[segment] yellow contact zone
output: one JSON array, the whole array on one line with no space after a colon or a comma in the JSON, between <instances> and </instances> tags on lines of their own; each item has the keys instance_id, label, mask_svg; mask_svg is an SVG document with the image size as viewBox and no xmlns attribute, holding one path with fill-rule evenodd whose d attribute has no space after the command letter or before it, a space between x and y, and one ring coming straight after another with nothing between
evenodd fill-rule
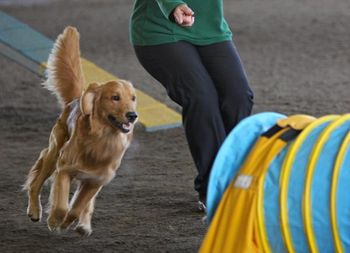
<instances>
[{"instance_id":1,"label":"yellow contact zone","mask_svg":"<svg viewBox=\"0 0 350 253\"><path fill-rule=\"evenodd\" d=\"M287 251L291 253L294 253L295 251L293 244L289 225L288 210L288 194L289 180L292 167L293 163L294 163L295 157L301 146L304 142L307 136L316 128L324 123L335 120L340 117L336 115L328 115L330 116L325 116L318 119L314 121L305 128L297 138L289 149L282 166L280 180L280 203L281 221L281 225L283 237Z\"/></svg>"},{"instance_id":2,"label":"yellow contact zone","mask_svg":"<svg viewBox=\"0 0 350 253\"><path fill-rule=\"evenodd\" d=\"M335 244L336 251L339 253L343 253L344 251L343 246L341 242L337 219L336 198L337 188L340 171L340 170L343 165L343 163L345 156L350 144L350 132L349 132L343 141L338 154L336 160L332 177L331 189L330 204L331 223L332 227L332 232Z\"/></svg>"},{"instance_id":3,"label":"yellow contact zone","mask_svg":"<svg viewBox=\"0 0 350 253\"><path fill-rule=\"evenodd\" d=\"M145 127L147 131L155 131L161 129L163 129L180 126L182 121L181 115L167 106L141 91L136 89L138 105L139 122ZM93 63L83 58L82 57L81 61L85 79L86 85L95 82L101 83L106 82L112 80L116 80L119 78L104 70ZM42 62L39 67L39 73L43 74L47 66L46 62Z\"/></svg>"},{"instance_id":4,"label":"yellow contact zone","mask_svg":"<svg viewBox=\"0 0 350 253\"><path fill-rule=\"evenodd\" d=\"M323 147L326 142L329 138L330 134L337 128L345 122L350 119L349 115L347 115L339 118L333 122L323 131L315 145L315 146L312 152L308 166L308 170L306 175L306 179L304 192L303 209L303 215L306 233L308 240L311 253L312 252L319 252L316 241L312 225L311 199L311 191L312 181L316 165Z\"/></svg>"}]
</instances>

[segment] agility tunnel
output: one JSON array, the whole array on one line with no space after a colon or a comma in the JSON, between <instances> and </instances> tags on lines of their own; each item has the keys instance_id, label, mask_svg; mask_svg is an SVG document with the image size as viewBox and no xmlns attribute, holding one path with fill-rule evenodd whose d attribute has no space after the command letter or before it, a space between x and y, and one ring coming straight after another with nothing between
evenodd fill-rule
<instances>
[{"instance_id":1,"label":"agility tunnel","mask_svg":"<svg viewBox=\"0 0 350 253\"><path fill-rule=\"evenodd\" d=\"M210 225L200 249L200 253L211 252L235 252L239 253L268 252L350 252L350 114L325 116L317 119L306 115L296 115L289 117L276 113L261 113L245 119L230 133L219 151L213 166L209 182L207 201L207 215Z\"/></svg>"}]
</instances>

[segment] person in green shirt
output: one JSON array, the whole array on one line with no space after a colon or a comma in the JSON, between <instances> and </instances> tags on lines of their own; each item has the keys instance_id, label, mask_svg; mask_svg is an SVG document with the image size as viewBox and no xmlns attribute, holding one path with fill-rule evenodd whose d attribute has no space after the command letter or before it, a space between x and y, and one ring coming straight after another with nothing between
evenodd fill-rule
<instances>
[{"instance_id":1,"label":"person in green shirt","mask_svg":"<svg viewBox=\"0 0 350 253\"><path fill-rule=\"evenodd\" d=\"M216 155L225 138L238 122L250 114L253 106L253 93L249 86L244 68L232 39L232 33L224 17L223 0L135 0L130 26L130 39L138 59L142 66L157 80L165 87L170 98L182 107L183 123L187 140L198 174L195 180L195 189L199 195L199 209L205 211L206 193L211 168Z\"/></svg>"}]
</instances>

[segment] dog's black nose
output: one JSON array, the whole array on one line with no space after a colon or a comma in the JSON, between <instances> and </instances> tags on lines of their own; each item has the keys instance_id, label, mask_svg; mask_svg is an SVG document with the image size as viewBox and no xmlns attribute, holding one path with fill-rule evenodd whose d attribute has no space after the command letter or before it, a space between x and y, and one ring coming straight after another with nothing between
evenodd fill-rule
<instances>
[{"instance_id":1,"label":"dog's black nose","mask_svg":"<svg viewBox=\"0 0 350 253\"><path fill-rule=\"evenodd\" d=\"M138 116L135 112L127 112L126 114L126 118L132 123L135 121Z\"/></svg>"}]
</instances>

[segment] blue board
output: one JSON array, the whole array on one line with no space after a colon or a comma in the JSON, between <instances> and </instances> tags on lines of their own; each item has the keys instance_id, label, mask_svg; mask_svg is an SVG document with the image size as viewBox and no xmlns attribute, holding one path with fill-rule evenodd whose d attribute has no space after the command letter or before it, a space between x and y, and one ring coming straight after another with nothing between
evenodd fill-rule
<instances>
[{"instance_id":1,"label":"blue board","mask_svg":"<svg viewBox=\"0 0 350 253\"><path fill-rule=\"evenodd\" d=\"M15 51L21 54L32 61L36 63L40 66L44 61L45 63L51 50L54 42L33 29L27 25L23 23L1 11L0 12L0 43L4 44L10 47Z\"/></svg>"}]
</instances>

